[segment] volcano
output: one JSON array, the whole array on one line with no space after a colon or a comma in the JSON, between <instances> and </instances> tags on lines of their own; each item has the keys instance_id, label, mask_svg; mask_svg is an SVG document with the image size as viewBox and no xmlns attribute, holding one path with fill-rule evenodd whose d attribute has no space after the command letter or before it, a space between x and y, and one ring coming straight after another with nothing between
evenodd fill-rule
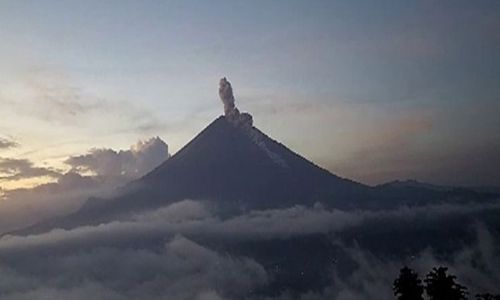
<instances>
[{"instance_id":1,"label":"volcano","mask_svg":"<svg viewBox=\"0 0 500 300\"><path fill-rule=\"evenodd\" d=\"M331 195L330 204L340 207L352 206L355 197L360 195L367 189L363 185L337 176L319 167L267 136L256 128L236 123L226 116L221 116L212 123L179 152L140 181L161 194L168 194L170 198L208 199L244 208L265 208L284 207L296 204L312 205L317 201L323 201Z\"/></svg>"},{"instance_id":2,"label":"volcano","mask_svg":"<svg viewBox=\"0 0 500 300\"><path fill-rule=\"evenodd\" d=\"M76 213L82 215L82 219L103 221L109 217L115 217L152 209L185 199L208 200L227 212L235 212L256 209L281 208L299 204L311 206L318 202L335 208L353 208L358 206L360 199L368 199L372 189L364 185L335 175L302 157L247 123L236 121L234 117L220 116L178 152L144 177L124 187L116 197L107 200L91 199Z\"/></svg>"},{"instance_id":3,"label":"volcano","mask_svg":"<svg viewBox=\"0 0 500 300\"><path fill-rule=\"evenodd\" d=\"M358 199L366 199L371 191L370 187L335 175L321 168L269 137L254 126L252 116L248 113L240 113L236 107L231 85L226 78L222 78L219 87L219 95L224 105L224 115L215 120L184 147L173 156L147 175L124 188L120 195L112 201L89 201L81 211L90 211L94 214L119 214L153 208L184 199L209 200L228 211L288 207L295 204L312 205L317 202L325 203L330 206L341 208L356 207Z\"/></svg>"},{"instance_id":4,"label":"volcano","mask_svg":"<svg viewBox=\"0 0 500 300\"><path fill-rule=\"evenodd\" d=\"M224 106L224 115L217 118L178 152L155 169L141 178L128 184L117 191L114 197L107 199L91 198L77 211L70 215L54 219L21 231L32 233L57 228L71 228L82 225L98 224L128 217L135 214L165 206L178 201L188 199L208 202L216 207L218 211L231 215L242 213L248 211L291 207L295 205L313 206L318 203L329 208L346 209L366 208L371 209L393 208L402 205L422 205L434 203L447 199L459 199L472 200L493 198L497 195L484 195L469 191L446 189L434 189L427 186L407 187L391 184L372 187L335 175L311 162L269 137L253 125L253 117L248 113L241 113L236 107L231 85L224 77L220 82L219 94Z\"/></svg>"},{"instance_id":5,"label":"volcano","mask_svg":"<svg viewBox=\"0 0 500 300\"><path fill-rule=\"evenodd\" d=\"M337 208L353 208L359 206L360 202L370 198L372 191L371 187L337 176L311 162L269 137L254 126L252 116L247 113L240 113L234 104L234 98L230 83L224 78L220 82L219 94L224 106L224 115L217 118L179 151L147 175L123 187L110 199L91 198L76 212L68 216L34 227L47 229L55 227L69 228L77 225L104 222L139 212L164 206L180 200L189 199L210 201L220 210L232 213L255 209L281 208L296 205L312 206L317 203Z\"/></svg>"},{"instance_id":6,"label":"volcano","mask_svg":"<svg viewBox=\"0 0 500 300\"><path fill-rule=\"evenodd\" d=\"M26 272L29 279L32 273L47 277L66 271L71 281L93 280L114 292L118 282L126 290L135 285L153 296L158 287L172 286L191 289L191 285L178 284L177 278L203 280L198 274L207 271L201 266L210 265L207 277L214 278L215 290L228 293L227 299L242 299L247 297L232 296L233 289L221 290L221 279L213 269L235 278L241 272L245 278L262 277L262 282L248 284L238 289L257 299L288 299L288 295L320 295L341 278L357 278L361 265L378 268L377 257L415 259L415 253L429 253L429 245L437 249L438 253L456 253L457 245L462 245L470 226L479 220L498 228L498 205L492 206L499 195L482 193L471 190L437 186L412 180L396 181L372 187L332 174L274 140L254 126L252 115L237 110L230 83L224 77L220 83L219 94L224 106L224 115L217 118L180 150L146 175L122 187L111 198L91 198L76 212L11 233L22 237L6 237L0 252L0 259L11 263L13 270L32 270L23 266L35 266L35 272ZM219 257L229 257L231 261L254 262L240 271L233 271ZM441 206L442 201L464 201L465 206ZM162 263L177 269L187 269L186 273L169 273ZM46 257L57 257L45 265L38 263ZM173 242L185 241L187 246L176 248ZM26 259L27 250L35 254L31 260ZM489 204L486 209L470 203ZM368 279L372 283L374 273L370 269ZM370 256L365 256L360 249L368 249ZM133 265L128 268L122 267L128 260ZM97 260L91 259L98 252Z\"/></svg>"}]
</instances>

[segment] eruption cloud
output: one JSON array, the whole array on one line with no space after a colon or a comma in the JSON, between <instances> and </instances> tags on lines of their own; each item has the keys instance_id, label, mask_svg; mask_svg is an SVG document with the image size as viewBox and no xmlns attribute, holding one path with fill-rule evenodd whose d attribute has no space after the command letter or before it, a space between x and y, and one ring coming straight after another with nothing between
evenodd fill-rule
<instances>
[{"instance_id":1,"label":"eruption cloud","mask_svg":"<svg viewBox=\"0 0 500 300\"><path fill-rule=\"evenodd\" d=\"M219 95L224 105L224 115L229 121L235 125L239 126L248 127L252 127L253 123L253 119L250 114L245 112L240 114L239 110L236 108L235 101L231 84L224 76L219 83Z\"/></svg>"},{"instance_id":2,"label":"eruption cloud","mask_svg":"<svg viewBox=\"0 0 500 300\"><path fill-rule=\"evenodd\" d=\"M220 80L219 85L219 95L224 105L224 112L225 116L231 116L229 115L239 114L239 112L235 105L235 101L232 89L232 87L229 81L225 77Z\"/></svg>"},{"instance_id":3,"label":"eruption cloud","mask_svg":"<svg viewBox=\"0 0 500 300\"><path fill-rule=\"evenodd\" d=\"M224 105L224 115L227 121L229 121L233 126L244 129L243 132L245 132L256 145L260 148L276 163L283 167L288 167L287 163L277 154L271 151L267 146L263 134L259 131L253 128L253 119L252 115L246 112L240 113L235 104L235 100L231 84L225 77L220 79L219 86L219 95Z\"/></svg>"}]
</instances>

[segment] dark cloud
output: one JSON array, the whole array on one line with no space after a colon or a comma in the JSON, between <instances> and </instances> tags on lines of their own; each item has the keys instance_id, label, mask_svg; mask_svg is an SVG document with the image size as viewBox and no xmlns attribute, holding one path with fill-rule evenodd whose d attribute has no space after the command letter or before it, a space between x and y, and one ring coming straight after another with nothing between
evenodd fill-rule
<instances>
[{"instance_id":1,"label":"dark cloud","mask_svg":"<svg viewBox=\"0 0 500 300\"><path fill-rule=\"evenodd\" d=\"M16 147L18 146L18 143L11 139L10 138L0 137L0 149L6 149Z\"/></svg>"},{"instance_id":2,"label":"dark cloud","mask_svg":"<svg viewBox=\"0 0 500 300\"><path fill-rule=\"evenodd\" d=\"M88 154L77 156L73 156L66 160L66 164L70 165L75 172L91 172L99 176L112 177L117 177L136 178L144 175L163 162L169 157L168 148L167 144L158 137L144 141L140 141L128 150L122 150L116 151L112 149L93 149Z\"/></svg>"},{"instance_id":3,"label":"dark cloud","mask_svg":"<svg viewBox=\"0 0 500 300\"><path fill-rule=\"evenodd\" d=\"M57 178L61 176L61 173L51 168L39 167L35 166L32 162L26 159L0 158L0 174L4 174L0 178L0 180L15 180L31 178L42 177L46 176L49 177Z\"/></svg>"}]
</instances>

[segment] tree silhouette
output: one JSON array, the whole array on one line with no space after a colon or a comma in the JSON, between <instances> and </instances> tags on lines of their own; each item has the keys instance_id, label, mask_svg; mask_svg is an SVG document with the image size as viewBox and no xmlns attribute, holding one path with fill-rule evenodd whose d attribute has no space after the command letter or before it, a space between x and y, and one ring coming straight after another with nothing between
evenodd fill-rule
<instances>
[{"instance_id":1,"label":"tree silhouette","mask_svg":"<svg viewBox=\"0 0 500 300\"><path fill-rule=\"evenodd\" d=\"M425 287L427 294L431 300L461 300L466 299L467 289L463 286L455 282L456 276L447 274L448 268L444 267L434 268L428 273L425 279L426 287Z\"/></svg>"},{"instance_id":2,"label":"tree silhouette","mask_svg":"<svg viewBox=\"0 0 500 300\"><path fill-rule=\"evenodd\" d=\"M418 278L418 274L411 269L406 266L404 266L400 271L399 277L395 279L393 286L394 295L400 300L423 300L422 294L424 289L422 285L422 281Z\"/></svg>"}]
</instances>

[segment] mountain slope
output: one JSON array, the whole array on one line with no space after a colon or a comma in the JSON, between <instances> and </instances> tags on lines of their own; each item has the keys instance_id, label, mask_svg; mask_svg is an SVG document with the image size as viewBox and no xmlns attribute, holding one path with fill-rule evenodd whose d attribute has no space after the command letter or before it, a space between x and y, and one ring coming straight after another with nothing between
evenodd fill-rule
<instances>
[{"instance_id":1,"label":"mountain slope","mask_svg":"<svg viewBox=\"0 0 500 300\"><path fill-rule=\"evenodd\" d=\"M221 116L214 121L177 153L144 177L127 185L118 191L116 195L109 199L90 198L76 213L48 221L18 232L18 234L40 232L56 228L71 228L82 225L98 224L120 219L186 199L207 200L217 207L218 211L233 214L254 209L282 208L297 205L311 206L318 202L328 207L343 209L363 208L376 209L394 208L403 205L423 205L448 201L484 201L497 198L499 195L474 193L457 190L438 190L420 186L393 184L370 187L335 175L319 167L270 138L247 122L240 122L227 116Z\"/></svg>"},{"instance_id":2,"label":"mountain slope","mask_svg":"<svg viewBox=\"0 0 500 300\"><path fill-rule=\"evenodd\" d=\"M141 180L149 186L153 186L157 190L172 194L175 198L182 197L208 199L227 202L237 201L244 206L253 207L279 207L297 203L304 204L312 204L327 193L335 193L338 206L349 206L347 200L369 189L365 186L336 176L310 162L264 134L254 127L235 125L226 117L221 117L216 120L174 156Z\"/></svg>"},{"instance_id":3,"label":"mountain slope","mask_svg":"<svg viewBox=\"0 0 500 300\"><path fill-rule=\"evenodd\" d=\"M187 198L212 201L231 210L271 208L290 206L294 204L311 205L318 201L327 202L332 206L345 208L356 206L356 200L366 197L371 190L369 187L334 175L310 162L279 143L271 139L254 127L234 123L228 117L220 116L177 153L154 170L139 180L129 185L115 200L102 203L96 201L88 203L82 210L100 210L99 214L104 212L135 211L156 207Z\"/></svg>"},{"instance_id":4,"label":"mountain slope","mask_svg":"<svg viewBox=\"0 0 500 300\"><path fill-rule=\"evenodd\" d=\"M116 195L110 199L91 198L77 211L71 215L44 222L21 232L40 232L54 228L70 228L85 224L97 224L126 217L133 214L167 205L176 201L186 199L207 200L217 206L220 211L225 211L230 214L252 209L280 208L298 204L311 206L318 202L331 207L342 208L354 208L372 197L372 188L350 180L341 178L319 167L275 141L247 123L239 123L226 116L221 116L214 121L183 148L157 168L142 178L127 185L118 191Z\"/></svg>"}]
</instances>

